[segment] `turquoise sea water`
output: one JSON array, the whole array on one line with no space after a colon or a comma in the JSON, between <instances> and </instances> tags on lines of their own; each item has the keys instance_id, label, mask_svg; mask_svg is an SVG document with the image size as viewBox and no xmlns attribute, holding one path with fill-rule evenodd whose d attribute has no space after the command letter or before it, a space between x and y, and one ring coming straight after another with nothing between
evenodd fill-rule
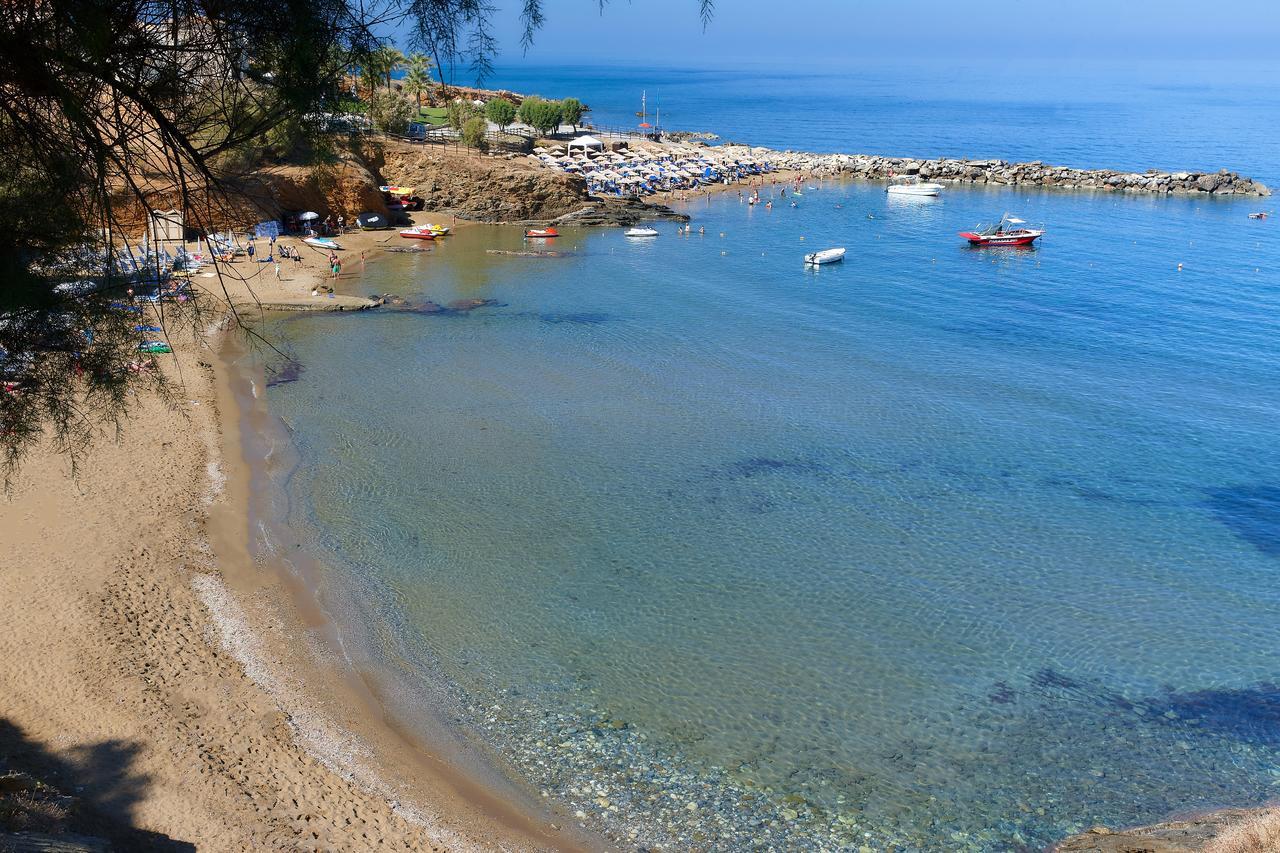
<instances>
[{"instance_id":1,"label":"turquoise sea water","mask_svg":"<svg viewBox=\"0 0 1280 853\"><path fill-rule=\"evenodd\" d=\"M1275 659L1280 598L1280 249L1275 222L1246 219L1258 202L954 187L937 201L894 202L876 184L828 183L770 211L743 206L734 193L687 206L704 233L631 242L612 229L566 233L557 260L486 256L484 248L520 248L519 228L468 227L423 255L388 256L371 265L361 289L432 301L495 300L473 311L293 317L275 328L304 368L298 380L271 388L268 402L291 425L302 463L288 483L294 528L330 568L322 584L352 603L341 615L369 644L397 710L409 720L441 679L462 699L459 714L508 755L516 772L623 838L671 846L944 849L1033 848L1091 823L1128 824L1203 805L1257 803L1275 795L1280 777L1280 690ZM955 233L1009 209L1050 230L1034 251L970 250ZM807 272L800 256L834 244L850 248L846 263Z\"/></svg>"}]
</instances>

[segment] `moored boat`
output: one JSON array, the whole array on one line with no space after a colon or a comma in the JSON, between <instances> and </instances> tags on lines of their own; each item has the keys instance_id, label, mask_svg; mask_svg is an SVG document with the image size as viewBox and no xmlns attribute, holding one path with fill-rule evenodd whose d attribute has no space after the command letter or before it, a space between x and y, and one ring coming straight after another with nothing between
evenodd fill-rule
<instances>
[{"instance_id":1,"label":"moored boat","mask_svg":"<svg viewBox=\"0 0 1280 853\"><path fill-rule=\"evenodd\" d=\"M434 240L437 235L430 226L424 225L422 226L416 226L400 230L399 234L402 238L411 239Z\"/></svg>"},{"instance_id":2,"label":"moored boat","mask_svg":"<svg viewBox=\"0 0 1280 853\"><path fill-rule=\"evenodd\" d=\"M1265 212L1259 212L1249 213L1247 218L1254 219L1258 219L1258 220L1267 218L1270 215L1269 212L1263 211Z\"/></svg>"},{"instance_id":3,"label":"moored boat","mask_svg":"<svg viewBox=\"0 0 1280 853\"><path fill-rule=\"evenodd\" d=\"M1034 229L1023 227L1026 221L1005 213L997 224L988 227L978 226L972 231L960 232L960 236L968 240L971 246L1018 247L1030 246L1045 233L1043 229Z\"/></svg>"},{"instance_id":4,"label":"moored boat","mask_svg":"<svg viewBox=\"0 0 1280 853\"><path fill-rule=\"evenodd\" d=\"M843 260L846 254L846 248L841 247L824 250L808 254L804 256L804 264L815 266L839 262Z\"/></svg>"},{"instance_id":5,"label":"moored boat","mask_svg":"<svg viewBox=\"0 0 1280 853\"><path fill-rule=\"evenodd\" d=\"M634 227L629 229L625 233L625 237L640 238L650 238L659 236L659 232L655 229L646 227Z\"/></svg>"},{"instance_id":6,"label":"moored boat","mask_svg":"<svg viewBox=\"0 0 1280 853\"><path fill-rule=\"evenodd\" d=\"M308 245L318 248L332 250L341 250L342 248L335 240L328 238L317 236L305 237L303 242Z\"/></svg>"},{"instance_id":7,"label":"moored boat","mask_svg":"<svg viewBox=\"0 0 1280 853\"><path fill-rule=\"evenodd\" d=\"M944 188L943 184L924 182L915 176L901 176L894 179L886 190L887 194L920 197L937 197Z\"/></svg>"},{"instance_id":8,"label":"moored boat","mask_svg":"<svg viewBox=\"0 0 1280 853\"><path fill-rule=\"evenodd\" d=\"M537 239L558 237L559 235L557 230L553 228L548 228L544 229L527 229L524 236L527 238L533 238Z\"/></svg>"}]
</instances>

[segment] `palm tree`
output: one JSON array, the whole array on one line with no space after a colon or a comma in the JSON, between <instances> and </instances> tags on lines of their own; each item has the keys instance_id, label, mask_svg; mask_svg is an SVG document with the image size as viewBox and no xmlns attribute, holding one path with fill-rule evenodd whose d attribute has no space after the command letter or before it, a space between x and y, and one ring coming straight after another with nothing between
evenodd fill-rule
<instances>
[{"instance_id":1,"label":"palm tree","mask_svg":"<svg viewBox=\"0 0 1280 853\"><path fill-rule=\"evenodd\" d=\"M413 53L407 59L407 69L404 84L406 89L415 95L419 111L421 108L421 98L423 91L427 90L432 82L430 74L432 63L430 57L421 53Z\"/></svg>"},{"instance_id":2,"label":"palm tree","mask_svg":"<svg viewBox=\"0 0 1280 853\"><path fill-rule=\"evenodd\" d=\"M380 47L374 52L375 64L385 76L388 92L392 87L392 73L404 65L406 59L404 54L392 45L388 44Z\"/></svg>"}]
</instances>

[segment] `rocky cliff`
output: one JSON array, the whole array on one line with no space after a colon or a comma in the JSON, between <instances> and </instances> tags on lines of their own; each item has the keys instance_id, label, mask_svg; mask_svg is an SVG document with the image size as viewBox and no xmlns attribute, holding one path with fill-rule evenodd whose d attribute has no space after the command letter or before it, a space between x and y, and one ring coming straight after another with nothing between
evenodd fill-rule
<instances>
[{"instance_id":1,"label":"rocky cliff","mask_svg":"<svg viewBox=\"0 0 1280 853\"><path fill-rule=\"evenodd\" d=\"M242 181L243 188L260 212L275 217L286 211L312 210L324 216L341 214L349 220L366 211L387 213L377 177L360 154L345 153L334 162L307 166L289 165L267 167L254 171Z\"/></svg>"},{"instance_id":2,"label":"rocky cliff","mask_svg":"<svg viewBox=\"0 0 1280 853\"><path fill-rule=\"evenodd\" d=\"M514 222L547 221L581 209L588 201L585 183L580 177L558 173L528 165L522 158L488 157L467 151L435 146L388 143L370 159L387 182L414 188L415 194L424 199L426 209L482 222Z\"/></svg>"}]
</instances>

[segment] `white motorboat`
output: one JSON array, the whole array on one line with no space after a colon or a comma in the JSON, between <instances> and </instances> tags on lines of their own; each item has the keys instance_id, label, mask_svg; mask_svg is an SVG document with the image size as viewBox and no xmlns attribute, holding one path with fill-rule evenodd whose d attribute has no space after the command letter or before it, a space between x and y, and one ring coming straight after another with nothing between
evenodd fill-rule
<instances>
[{"instance_id":1,"label":"white motorboat","mask_svg":"<svg viewBox=\"0 0 1280 853\"><path fill-rule=\"evenodd\" d=\"M341 250L342 248L337 242L329 238L317 236L313 236L304 238L303 242L308 245L318 248L330 250Z\"/></svg>"},{"instance_id":2,"label":"white motorboat","mask_svg":"<svg viewBox=\"0 0 1280 853\"><path fill-rule=\"evenodd\" d=\"M844 259L846 252L844 247L828 249L813 253L804 256L804 261L806 265L814 265L814 266L839 262Z\"/></svg>"},{"instance_id":3,"label":"white motorboat","mask_svg":"<svg viewBox=\"0 0 1280 853\"><path fill-rule=\"evenodd\" d=\"M944 188L942 184L921 181L917 176L901 176L893 180L886 190L888 194L921 197L937 197Z\"/></svg>"},{"instance_id":4,"label":"white motorboat","mask_svg":"<svg viewBox=\"0 0 1280 853\"><path fill-rule=\"evenodd\" d=\"M659 232L653 228L643 227L633 227L625 232L625 236L635 238L651 238L659 236Z\"/></svg>"}]
</instances>

